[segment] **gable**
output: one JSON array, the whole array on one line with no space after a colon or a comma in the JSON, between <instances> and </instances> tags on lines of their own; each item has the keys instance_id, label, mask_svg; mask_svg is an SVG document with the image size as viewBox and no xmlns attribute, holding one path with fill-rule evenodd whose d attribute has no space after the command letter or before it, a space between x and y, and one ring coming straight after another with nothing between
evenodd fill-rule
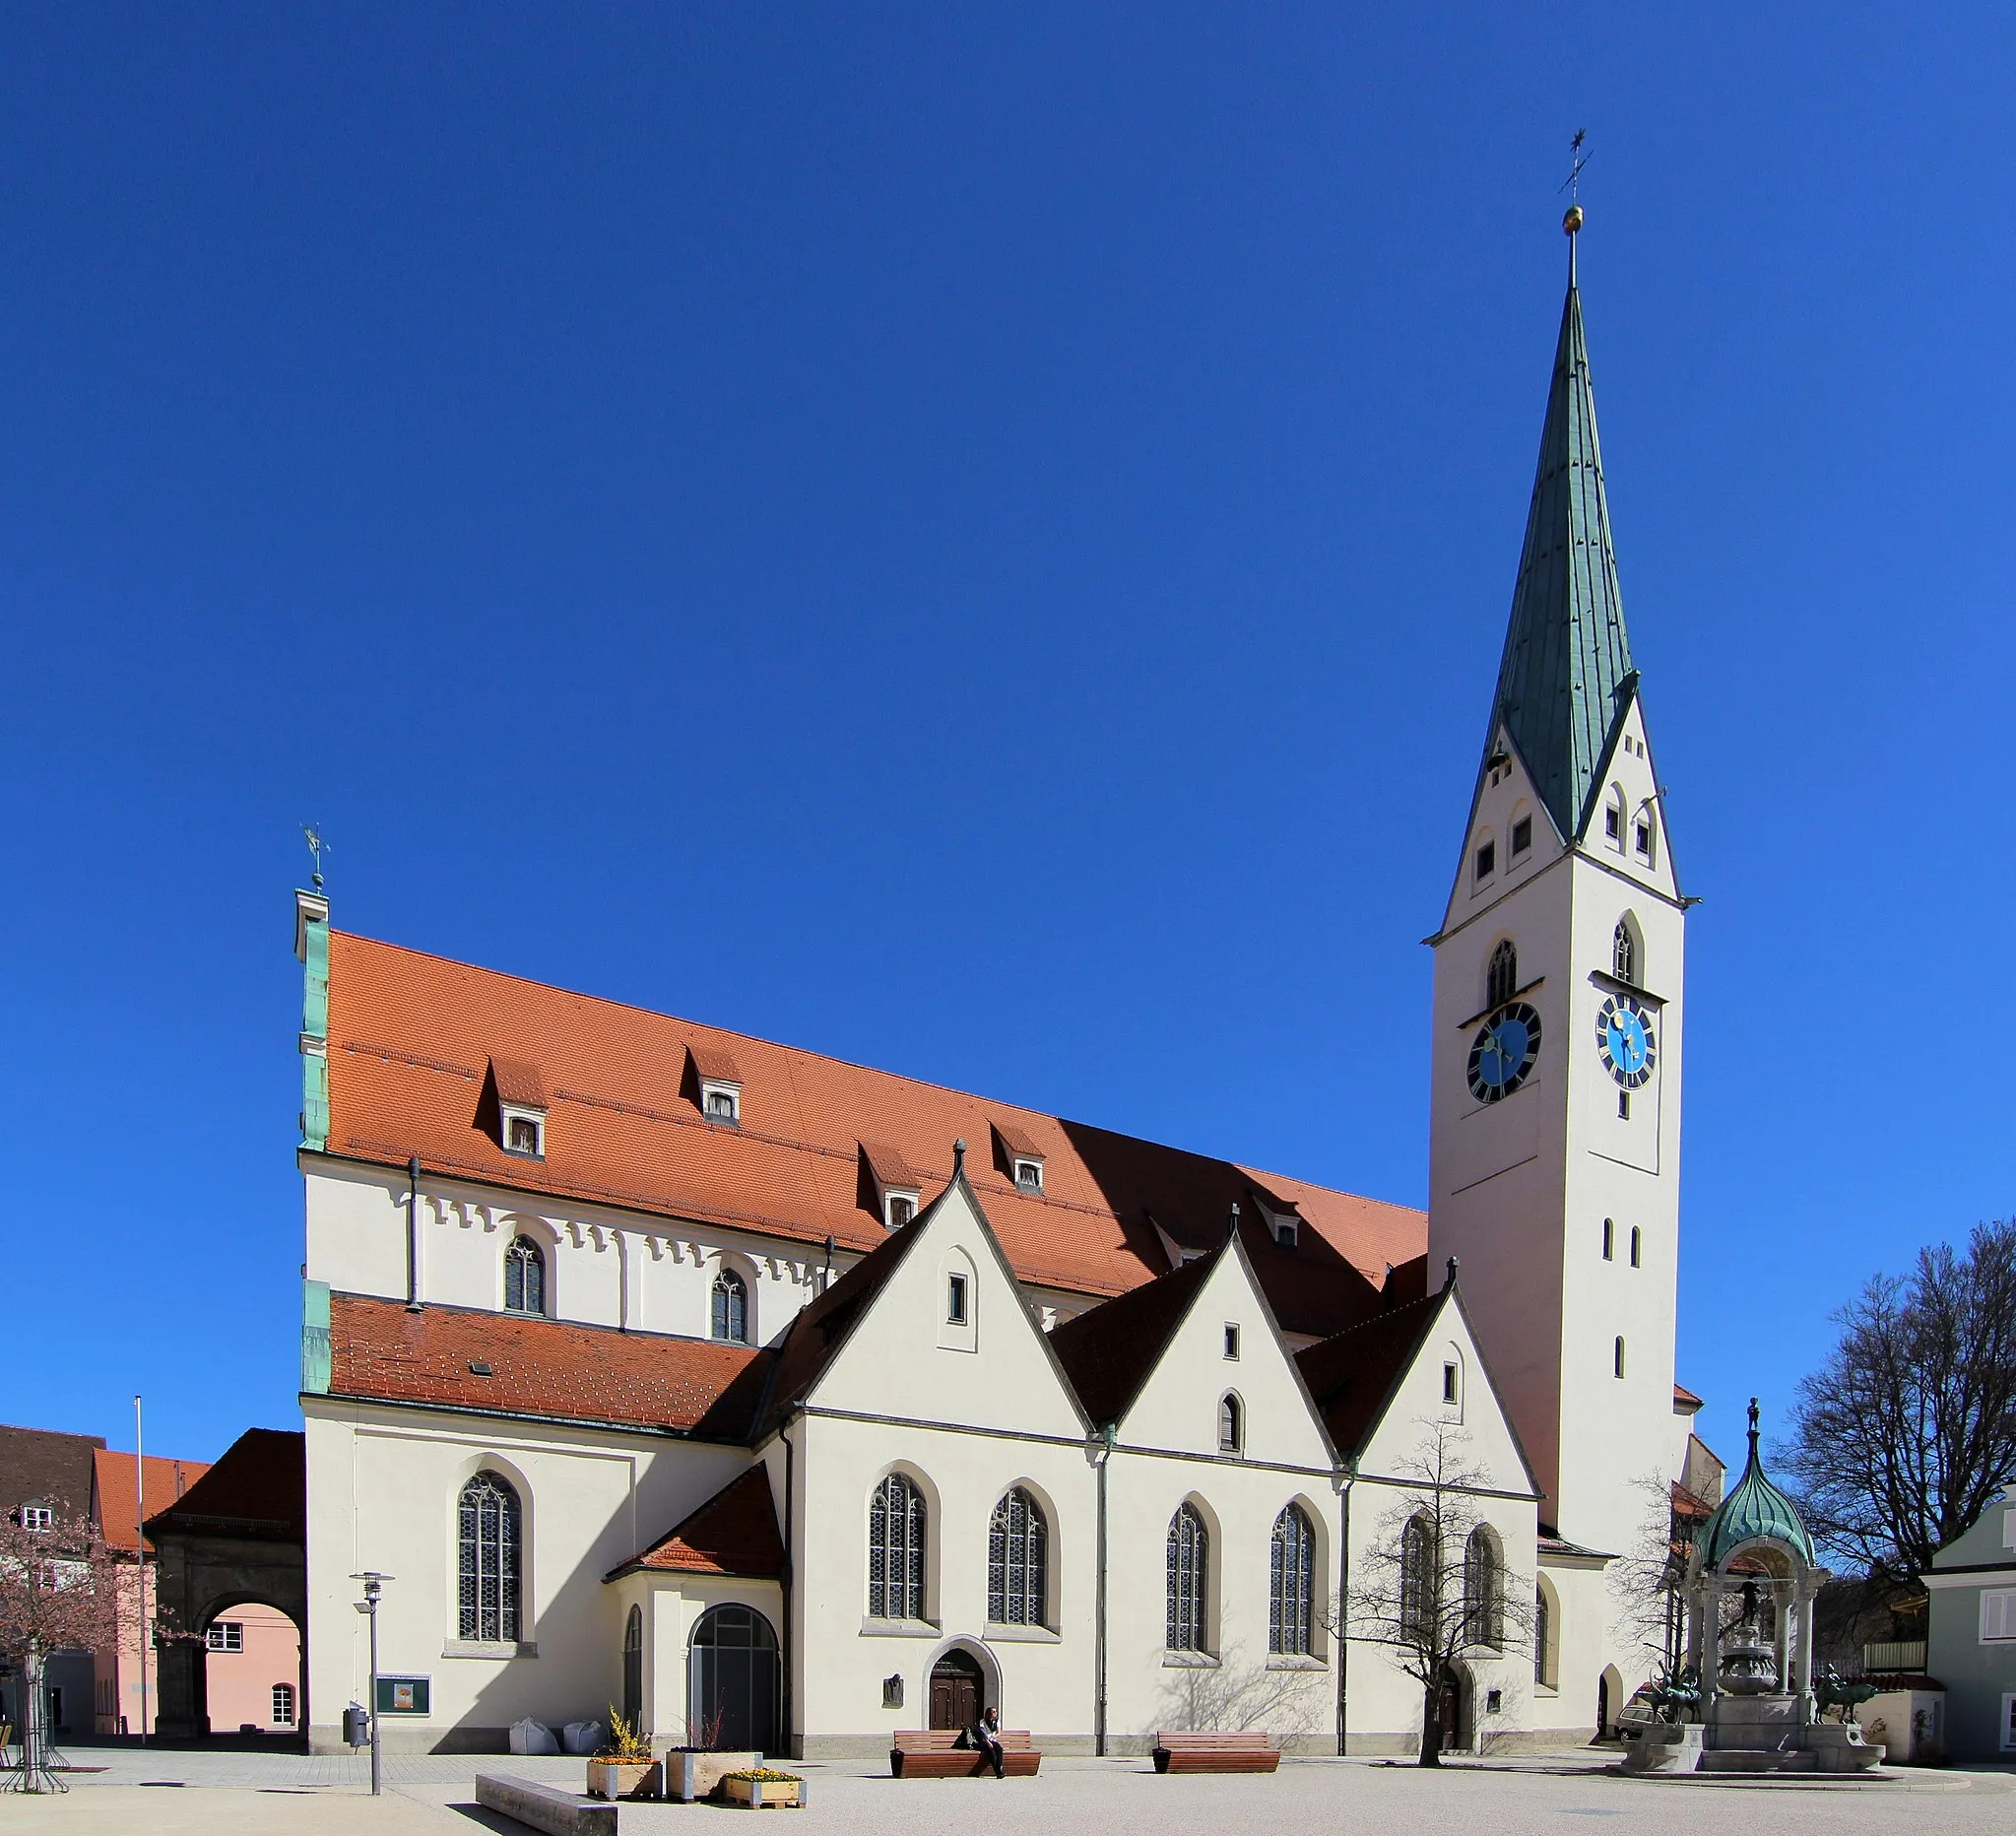
<instances>
[{"instance_id":1,"label":"gable","mask_svg":"<svg viewBox=\"0 0 2016 1836\"><path fill-rule=\"evenodd\" d=\"M909 1239L903 1254L870 1295L804 1399L812 1407L973 1429L1082 1439L1087 1425L966 1180L957 1176L941 1198L901 1234ZM952 1282L962 1283L954 1302Z\"/></svg>"},{"instance_id":2,"label":"gable","mask_svg":"<svg viewBox=\"0 0 2016 1836\"><path fill-rule=\"evenodd\" d=\"M1453 1287L1426 1302L1414 1341L1391 1366L1386 1400L1373 1413L1355 1466L1362 1475L1406 1479L1409 1466L1438 1425L1445 1424L1462 1432L1462 1463L1474 1471L1482 1488L1516 1494L1532 1494L1537 1489L1516 1432L1490 1375L1465 1310ZM1456 1365L1456 1403L1445 1402L1446 1367Z\"/></svg>"},{"instance_id":3,"label":"gable","mask_svg":"<svg viewBox=\"0 0 2016 1836\"><path fill-rule=\"evenodd\" d=\"M1463 848L1441 929L1449 931L1538 874L1565 851L1564 841L1508 729L1499 726L1480 768ZM1488 874L1478 873L1478 850L1488 845L1493 864ZM1515 853L1513 844L1524 821L1528 845Z\"/></svg>"},{"instance_id":4,"label":"gable","mask_svg":"<svg viewBox=\"0 0 2016 1836\"><path fill-rule=\"evenodd\" d=\"M1241 1405L1243 1455L1248 1459L1322 1471L1335 1466L1334 1456L1245 1255L1231 1242L1205 1266L1180 1317L1175 1322L1117 1425L1118 1437L1133 1446L1210 1456L1219 1454L1219 1405L1229 1392ZM1238 1331L1237 1357L1227 1355L1226 1327Z\"/></svg>"}]
</instances>

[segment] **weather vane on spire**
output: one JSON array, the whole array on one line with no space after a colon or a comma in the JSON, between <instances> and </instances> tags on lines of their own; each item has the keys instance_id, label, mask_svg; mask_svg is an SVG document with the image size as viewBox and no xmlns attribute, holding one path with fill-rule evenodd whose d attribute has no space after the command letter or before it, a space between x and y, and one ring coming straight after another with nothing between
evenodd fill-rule
<instances>
[{"instance_id":1,"label":"weather vane on spire","mask_svg":"<svg viewBox=\"0 0 2016 1836\"><path fill-rule=\"evenodd\" d=\"M1578 129L1571 140L1571 170L1560 189L1570 191L1571 203L1563 219L1564 232L1572 238L1583 225L1584 217L1579 201L1579 178L1591 156L1586 150L1587 129Z\"/></svg>"},{"instance_id":2,"label":"weather vane on spire","mask_svg":"<svg viewBox=\"0 0 2016 1836\"><path fill-rule=\"evenodd\" d=\"M312 885L318 892L323 889L322 857L327 850L328 845L323 838L318 824L304 823L301 829L314 862Z\"/></svg>"}]
</instances>

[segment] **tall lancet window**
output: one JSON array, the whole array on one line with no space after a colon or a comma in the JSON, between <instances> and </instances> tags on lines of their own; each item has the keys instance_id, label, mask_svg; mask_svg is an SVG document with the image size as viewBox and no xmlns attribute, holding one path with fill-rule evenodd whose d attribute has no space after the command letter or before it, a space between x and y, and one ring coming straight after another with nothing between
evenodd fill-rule
<instances>
[{"instance_id":1,"label":"tall lancet window","mask_svg":"<svg viewBox=\"0 0 2016 1836\"><path fill-rule=\"evenodd\" d=\"M1313 1645L1315 1558L1315 1533L1308 1516L1292 1503L1279 1514L1273 1526L1269 1589L1269 1650L1272 1654L1308 1657Z\"/></svg>"},{"instance_id":2,"label":"tall lancet window","mask_svg":"<svg viewBox=\"0 0 2016 1836\"><path fill-rule=\"evenodd\" d=\"M1209 1552L1207 1533L1200 1513L1188 1501L1180 1506L1170 1523L1166 1543L1166 1649L1176 1652L1203 1652L1207 1650L1205 1621Z\"/></svg>"},{"instance_id":3,"label":"tall lancet window","mask_svg":"<svg viewBox=\"0 0 2016 1836\"><path fill-rule=\"evenodd\" d=\"M735 1344L748 1344L748 1289L743 1278L732 1269L723 1269L717 1276L712 1287L711 1338Z\"/></svg>"},{"instance_id":4,"label":"tall lancet window","mask_svg":"<svg viewBox=\"0 0 2016 1836\"><path fill-rule=\"evenodd\" d=\"M1510 1001L1518 988L1518 964L1516 947L1510 939L1504 939L1496 946L1490 957L1487 973L1486 1007L1494 1010Z\"/></svg>"},{"instance_id":5,"label":"tall lancet window","mask_svg":"<svg viewBox=\"0 0 2016 1836\"><path fill-rule=\"evenodd\" d=\"M538 1315L546 1314L545 1281L545 1261L539 1246L528 1237L520 1236L513 1240L506 1252L504 1274L504 1304L507 1311Z\"/></svg>"},{"instance_id":6,"label":"tall lancet window","mask_svg":"<svg viewBox=\"0 0 2016 1836\"><path fill-rule=\"evenodd\" d=\"M1613 935L1613 972L1617 979L1636 986L1638 981L1638 953L1628 919L1619 919Z\"/></svg>"},{"instance_id":7,"label":"tall lancet window","mask_svg":"<svg viewBox=\"0 0 2016 1836\"><path fill-rule=\"evenodd\" d=\"M458 1618L460 1639L492 1643L517 1641L519 1634L521 1525L520 1503L514 1489L498 1475L486 1471L475 1475L462 1488L458 1503Z\"/></svg>"}]
</instances>

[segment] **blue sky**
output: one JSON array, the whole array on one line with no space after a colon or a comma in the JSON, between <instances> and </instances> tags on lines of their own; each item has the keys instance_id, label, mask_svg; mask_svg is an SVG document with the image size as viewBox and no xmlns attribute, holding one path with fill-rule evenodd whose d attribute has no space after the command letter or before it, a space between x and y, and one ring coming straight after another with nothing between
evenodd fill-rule
<instances>
[{"instance_id":1,"label":"blue sky","mask_svg":"<svg viewBox=\"0 0 2016 1836\"><path fill-rule=\"evenodd\" d=\"M1753 1389L1775 1420L1859 1279L2012 1205L1999 978L2013 898L2008 806L2015 169L2006 151L2016 20L2007 9L1200 8L6 7L0 85L0 483L8 839L0 1117L11 1150L6 1419L129 1436L131 1393L149 1393L151 1447L207 1458L244 1425L296 1420L298 971L289 950L303 819L324 822L338 925L1398 1200L1425 1200L1428 951L1457 854L1518 554L1559 308L1566 139L1591 129L1583 279L1622 579L1692 917L1680 1370L1725 1454Z\"/></svg>"}]
</instances>

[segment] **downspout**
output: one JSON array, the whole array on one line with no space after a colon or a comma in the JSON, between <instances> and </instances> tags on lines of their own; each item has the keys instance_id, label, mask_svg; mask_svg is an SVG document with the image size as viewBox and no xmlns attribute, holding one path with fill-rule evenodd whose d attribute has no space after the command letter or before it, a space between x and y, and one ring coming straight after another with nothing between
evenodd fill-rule
<instances>
[{"instance_id":1,"label":"downspout","mask_svg":"<svg viewBox=\"0 0 2016 1836\"><path fill-rule=\"evenodd\" d=\"M419 1206L422 1162L416 1154L409 1160L410 1192L407 1242L408 1287L406 1310L414 1314L423 1311L419 1296L420 1275L419 1263L420 1251Z\"/></svg>"},{"instance_id":2,"label":"downspout","mask_svg":"<svg viewBox=\"0 0 2016 1836\"><path fill-rule=\"evenodd\" d=\"M1343 1470L1343 1482L1340 1488L1341 1513L1338 1607L1334 1634L1336 1646L1336 1726L1337 1753L1341 1757L1347 1753L1347 1717L1348 1616L1350 1507L1354 1476L1348 1464Z\"/></svg>"},{"instance_id":3,"label":"downspout","mask_svg":"<svg viewBox=\"0 0 2016 1836\"><path fill-rule=\"evenodd\" d=\"M787 1419L782 1432L785 1456L784 1560L781 1587L784 1629L781 1654L780 1710L782 1725L778 1732L788 1752L798 1744L794 1737L794 1658L799 1637L793 1616L795 1530L795 1446L791 1431L792 1424Z\"/></svg>"},{"instance_id":4,"label":"downspout","mask_svg":"<svg viewBox=\"0 0 2016 1836\"><path fill-rule=\"evenodd\" d=\"M1108 1422L1101 1428L1101 1444L1095 1456L1097 1494L1095 1619L1095 1685L1094 1722L1095 1755L1104 1757L1107 1752L1107 1641L1108 1499L1107 1469L1114 1444L1114 1424Z\"/></svg>"}]
</instances>

